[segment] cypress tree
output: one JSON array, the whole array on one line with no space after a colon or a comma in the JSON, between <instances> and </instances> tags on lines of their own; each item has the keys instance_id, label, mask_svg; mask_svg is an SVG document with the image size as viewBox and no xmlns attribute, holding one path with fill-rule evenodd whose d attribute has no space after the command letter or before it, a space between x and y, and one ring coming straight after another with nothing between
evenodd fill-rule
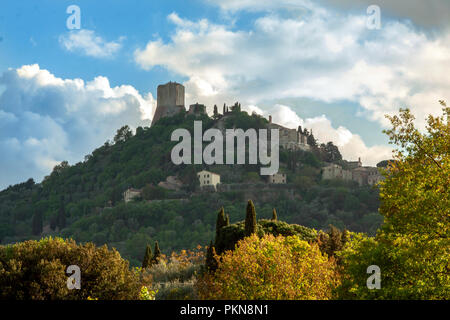
<instances>
[{"instance_id":1,"label":"cypress tree","mask_svg":"<svg viewBox=\"0 0 450 320\"><path fill-rule=\"evenodd\" d=\"M152 251L150 245L147 244L146 249L146 250L142 265L142 269L144 269L150 267L151 267L152 263Z\"/></svg>"},{"instance_id":2,"label":"cypress tree","mask_svg":"<svg viewBox=\"0 0 450 320\"><path fill-rule=\"evenodd\" d=\"M272 221L277 221L277 213L275 208L273 208L272 219Z\"/></svg>"},{"instance_id":3,"label":"cypress tree","mask_svg":"<svg viewBox=\"0 0 450 320\"><path fill-rule=\"evenodd\" d=\"M217 220L216 223L216 242L219 237L220 231L222 227L227 225L227 220L225 216L224 209L223 207L222 207L218 214Z\"/></svg>"},{"instance_id":4,"label":"cypress tree","mask_svg":"<svg viewBox=\"0 0 450 320\"><path fill-rule=\"evenodd\" d=\"M246 209L245 229L245 237L251 236L252 234L256 233L256 226L257 228L256 219L256 214L254 205L252 201L248 199L247 211Z\"/></svg>"},{"instance_id":5,"label":"cypress tree","mask_svg":"<svg viewBox=\"0 0 450 320\"><path fill-rule=\"evenodd\" d=\"M214 247L212 241L211 241L206 253L206 263L205 261L207 271L212 273L213 272L217 269L218 265L218 263L215 257L216 252Z\"/></svg>"},{"instance_id":6,"label":"cypress tree","mask_svg":"<svg viewBox=\"0 0 450 320\"><path fill-rule=\"evenodd\" d=\"M230 219L228 214L226 215L225 226L229 226L230 224Z\"/></svg>"},{"instance_id":7,"label":"cypress tree","mask_svg":"<svg viewBox=\"0 0 450 320\"><path fill-rule=\"evenodd\" d=\"M155 245L154 252L152 260L152 264L157 264L159 263L159 259L161 255L161 254L158 242L156 241L155 240Z\"/></svg>"},{"instance_id":8,"label":"cypress tree","mask_svg":"<svg viewBox=\"0 0 450 320\"><path fill-rule=\"evenodd\" d=\"M62 206L61 206L58 212L57 221L57 226L58 226L60 230L64 228L65 228L66 224L66 220L64 207Z\"/></svg>"},{"instance_id":9,"label":"cypress tree","mask_svg":"<svg viewBox=\"0 0 450 320\"><path fill-rule=\"evenodd\" d=\"M43 227L43 223L42 214L38 209L33 216L32 219L32 231L33 235L39 235L42 233Z\"/></svg>"}]
</instances>

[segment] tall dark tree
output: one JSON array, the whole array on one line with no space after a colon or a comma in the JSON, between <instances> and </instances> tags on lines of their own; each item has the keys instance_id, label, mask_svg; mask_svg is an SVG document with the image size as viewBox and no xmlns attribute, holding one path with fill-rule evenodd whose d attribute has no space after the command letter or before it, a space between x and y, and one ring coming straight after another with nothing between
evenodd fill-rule
<instances>
[{"instance_id":1,"label":"tall dark tree","mask_svg":"<svg viewBox=\"0 0 450 320\"><path fill-rule=\"evenodd\" d=\"M226 105L224 102L223 111L224 116L226 112Z\"/></svg>"},{"instance_id":2,"label":"tall dark tree","mask_svg":"<svg viewBox=\"0 0 450 320\"><path fill-rule=\"evenodd\" d=\"M313 147L317 147L317 142L313 134L312 133L307 135L307 144Z\"/></svg>"},{"instance_id":3,"label":"tall dark tree","mask_svg":"<svg viewBox=\"0 0 450 320\"><path fill-rule=\"evenodd\" d=\"M337 146L336 146L331 142L326 143L328 144L321 144L320 149L322 156L322 160L328 162L334 162L342 160L342 156Z\"/></svg>"},{"instance_id":4,"label":"tall dark tree","mask_svg":"<svg viewBox=\"0 0 450 320\"><path fill-rule=\"evenodd\" d=\"M277 212L275 208L273 208L272 217L272 221L277 221Z\"/></svg>"},{"instance_id":5,"label":"tall dark tree","mask_svg":"<svg viewBox=\"0 0 450 320\"><path fill-rule=\"evenodd\" d=\"M145 254L142 265L142 269L144 269L150 267L151 267L152 263L152 251L150 245L147 244Z\"/></svg>"},{"instance_id":6,"label":"tall dark tree","mask_svg":"<svg viewBox=\"0 0 450 320\"><path fill-rule=\"evenodd\" d=\"M58 212L57 221L57 225L60 230L66 227L66 219L64 206L61 206Z\"/></svg>"},{"instance_id":7,"label":"tall dark tree","mask_svg":"<svg viewBox=\"0 0 450 320\"><path fill-rule=\"evenodd\" d=\"M37 210L34 214L32 218L32 231L33 235L39 235L42 233L43 227L43 223L42 212L39 210Z\"/></svg>"},{"instance_id":8,"label":"tall dark tree","mask_svg":"<svg viewBox=\"0 0 450 320\"><path fill-rule=\"evenodd\" d=\"M206 253L206 263L205 261L206 268L208 272L212 273L216 270L218 266L218 262L215 257L216 253L215 249L213 245L212 241L211 241Z\"/></svg>"},{"instance_id":9,"label":"tall dark tree","mask_svg":"<svg viewBox=\"0 0 450 320\"><path fill-rule=\"evenodd\" d=\"M158 242L156 240L155 245L154 252L152 260L152 264L158 264L159 262L159 258L160 260L161 253Z\"/></svg>"},{"instance_id":10,"label":"tall dark tree","mask_svg":"<svg viewBox=\"0 0 450 320\"><path fill-rule=\"evenodd\" d=\"M256 213L254 205L252 201L253 200L248 200L247 209L246 209L245 230L245 234L244 232L245 237L251 236L252 234L256 233L256 229L257 225L256 220Z\"/></svg>"},{"instance_id":11,"label":"tall dark tree","mask_svg":"<svg viewBox=\"0 0 450 320\"><path fill-rule=\"evenodd\" d=\"M218 110L217 105L214 105L213 118L216 119L218 118Z\"/></svg>"},{"instance_id":12,"label":"tall dark tree","mask_svg":"<svg viewBox=\"0 0 450 320\"><path fill-rule=\"evenodd\" d=\"M219 237L220 232L221 228L227 225L227 218L225 215L224 208L222 207L219 212L217 217L216 224L216 242ZM229 222L229 217L228 219L228 224Z\"/></svg>"},{"instance_id":13,"label":"tall dark tree","mask_svg":"<svg viewBox=\"0 0 450 320\"><path fill-rule=\"evenodd\" d=\"M127 140L133 136L133 134L131 130L128 125L126 125L118 129L114 138L114 142L116 143L123 142Z\"/></svg>"}]
</instances>

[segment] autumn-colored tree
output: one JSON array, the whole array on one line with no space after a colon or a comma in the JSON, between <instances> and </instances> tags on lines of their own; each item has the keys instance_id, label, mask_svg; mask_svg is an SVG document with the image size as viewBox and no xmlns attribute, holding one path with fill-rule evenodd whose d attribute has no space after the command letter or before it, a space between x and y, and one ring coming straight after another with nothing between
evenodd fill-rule
<instances>
[{"instance_id":1,"label":"autumn-colored tree","mask_svg":"<svg viewBox=\"0 0 450 320\"><path fill-rule=\"evenodd\" d=\"M272 217L272 221L277 221L277 212L275 208L273 208Z\"/></svg>"},{"instance_id":2,"label":"autumn-colored tree","mask_svg":"<svg viewBox=\"0 0 450 320\"><path fill-rule=\"evenodd\" d=\"M247 210L246 208L245 228L245 232L244 234L246 237L256 233L257 224L256 219L256 213L254 205L252 201L248 199Z\"/></svg>"},{"instance_id":3,"label":"autumn-colored tree","mask_svg":"<svg viewBox=\"0 0 450 320\"><path fill-rule=\"evenodd\" d=\"M336 273L336 266L333 258L329 259L321 253L316 244L309 244L296 236L285 237L281 236L266 235L261 238L254 234L240 241L234 251L226 251L219 259L217 271L213 274L204 274L198 281L198 291L201 299L247 299L251 300L268 299L272 300L281 299L331 299L333 287L339 284L339 278Z\"/></svg>"},{"instance_id":4,"label":"autumn-colored tree","mask_svg":"<svg viewBox=\"0 0 450 320\"><path fill-rule=\"evenodd\" d=\"M147 245L146 248L146 250L142 265L142 269L149 268L147 267L151 267L152 263L152 251L150 245Z\"/></svg>"},{"instance_id":5,"label":"autumn-colored tree","mask_svg":"<svg viewBox=\"0 0 450 320\"><path fill-rule=\"evenodd\" d=\"M450 109L442 102L444 114L438 117L429 115L424 133L419 131L414 124L414 117L408 109L401 110L399 116L388 116L393 128L385 131L388 135L391 143L397 145L394 156L395 162L390 162L384 173L386 179L380 183L380 191L381 205L379 211L384 217L384 223L374 239L360 235L351 241L348 247L342 254L344 262L345 278L340 293L345 298L412 299L450 299L450 194L449 190L450 178ZM381 290L370 290L364 285L368 276L366 272L369 265L378 265L381 270Z\"/></svg>"}]
</instances>

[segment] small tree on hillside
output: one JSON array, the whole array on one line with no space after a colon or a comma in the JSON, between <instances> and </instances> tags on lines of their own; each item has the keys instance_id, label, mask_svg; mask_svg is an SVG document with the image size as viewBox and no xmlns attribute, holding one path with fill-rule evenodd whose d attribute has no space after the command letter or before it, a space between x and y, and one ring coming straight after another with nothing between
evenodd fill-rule
<instances>
[{"instance_id":1,"label":"small tree on hillside","mask_svg":"<svg viewBox=\"0 0 450 320\"><path fill-rule=\"evenodd\" d=\"M229 217L228 220L228 224L227 221L227 217L226 217L224 212L224 208L222 207L218 214L217 220L216 223L216 242L218 238L220 233L220 229L225 226L228 225L229 221Z\"/></svg>"},{"instance_id":2,"label":"small tree on hillside","mask_svg":"<svg viewBox=\"0 0 450 320\"><path fill-rule=\"evenodd\" d=\"M257 232L256 231L257 224L256 221L256 213L254 205L252 201L248 200L245 223L245 234L243 234L247 237Z\"/></svg>"},{"instance_id":3,"label":"small tree on hillside","mask_svg":"<svg viewBox=\"0 0 450 320\"><path fill-rule=\"evenodd\" d=\"M66 227L66 220L65 211L63 205L62 205L59 210L58 212L57 221L57 225L60 230Z\"/></svg>"},{"instance_id":4,"label":"small tree on hillside","mask_svg":"<svg viewBox=\"0 0 450 320\"><path fill-rule=\"evenodd\" d=\"M272 221L277 221L277 212L275 208L273 208L272 217Z\"/></svg>"},{"instance_id":5,"label":"small tree on hillside","mask_svg":"<svg viewBox=\"0 0 450 320\"><path fill-rule=\"evenodd\" d=\"M152 264L158 264L159 262L159 258L160 260L161 253L158 242L156 240L155 244L154 253L152 260Z\"/></svg>"},{"instance_id":6,"label":"small tree on hillside","mask_svg":"<svg viewBox=\"0 0 450 320\"><path fill-rule=\"evenodd\" d=\"M216 252L214 247L212 241L211 241L206 253L206 263L205 263L207 271L211 273L212 273L216 270L218 266L218 262L216 259Z\"/></svg>"},{"instance_id":7,"label":"small tree on hillside","mask_svg":"<svg viewBox=\"0 0 450 320\"><path fill-rule=\"evenodd\" d=\"M152 264L152 251L150 245L147 244L146 249L146 250L142 265L142 269L144 269L150 267Z\"/></svg>"},{"instance_id":8,"label":"small tree on hillside","mask_svg":"<svg viewBox=\"0 0 450 320\"><path fill-rule=\"evenodd\" d=\"M33 216L32 219L32 231L33 235L39 235L42 233L43 227L43 221L42 214L40 210L37 210Z\"/></svg>"}]
</instances>

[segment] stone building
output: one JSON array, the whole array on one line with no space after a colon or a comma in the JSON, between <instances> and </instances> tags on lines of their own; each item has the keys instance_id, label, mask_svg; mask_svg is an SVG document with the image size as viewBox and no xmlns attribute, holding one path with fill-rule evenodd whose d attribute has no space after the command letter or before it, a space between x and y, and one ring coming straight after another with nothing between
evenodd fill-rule
<instances>
[{"instance_id":1,"label":"stone building","mask_svg":"<svg viewBox=\"0 0 450 320\"><path fill-rule=\"evenodd\" d=\"M199 177L200 187L211 186L213 186L216 191L217 189L217 185L220 184L220 175L215 173L204 170L197 173L198 179Z\"/></svg>"},{"instance_id":2,"label":"stone building","mask_svg":"<svg viewBox=\"0 0 450 320\"><path fill-rule=\"evenodd\" d=\"M379 172L378 168L374 167L364 167L360 166L361 163L360 160L358 162L354 162L353 169L349 170L345 170L340 165L332 164L322 169L322 180L341 179L347 181L353 181L357 182L360 186L367 185L374 185L383 179L383 177Z\"/></svg>"},{"instance_id":3,"label":"stone building","mask_svg":"<svg viewBox=\"0 0 450 320\"><path fill-rule=\"evenodd\" d=\"M206 106L202 104L197 103L195 104L190 105L188 113L188 115L194 115L207 114L206 111Z\"/></svg>"},{"instance_id":4,"label":"stone building","mask_svg":"<svg viewBox=\"0 0 450 320\"><path fill-rule=\"evenodd\" d=\"M287 178L286 174L282 173L275 173L277 174L269 175L268 178L268 182L272 184L286 184L287 182Z\"/></svg>"},{"instance_id":5,"label":"stone building","mask_svg":"<svg viewBox=\"0 0 450 320\"><path fill-rule=\"evenodd\" d=\"M335 164L331 164L331 165L324 167L322 173L322 179L325 180L338 179L342 179L347 181L352 180L352 172L348 170L343 169L341 166Z\"/></svg>"},{"instance_id":6,"label":"stone building","mask_svg":"<svg viewBox=\"0 0 450 320\"><path fill-rule=\"evenodd\" d=\"M279 145L283 148L289 150L302 150L307 151L311 149L307 142L307 136L302 130L301 126L298 127L298 129L290 129L274 123L272 122L272 118L273 117L269 116L269 122L268 129L279 129Z\"/></svg>"},{"instance_id":7,"label":"stone building","mask_svg":"<svg viewBox=\"0 0 450 320\"><path fill-rule=\"evenodd\" d=\"M178 83L174 82L169 82L163 85L159 85L157 89L157 107L155 113L153 117L152 124L156 123L160 119L168 116L172 116L180 112L185 111L185 90L184 86Z\"/></svg>"},{"instance_id":8,"label":"stone building","mask_svg":"<svg viewBox=\"0 0 450 320\"><path fill-rule=\"evenodd\" d=\"M132 188L128 188L123 194L124 199L125 203L127 203L136 198L141 196L141 190Z\"/></svg>"}]
</instances>

